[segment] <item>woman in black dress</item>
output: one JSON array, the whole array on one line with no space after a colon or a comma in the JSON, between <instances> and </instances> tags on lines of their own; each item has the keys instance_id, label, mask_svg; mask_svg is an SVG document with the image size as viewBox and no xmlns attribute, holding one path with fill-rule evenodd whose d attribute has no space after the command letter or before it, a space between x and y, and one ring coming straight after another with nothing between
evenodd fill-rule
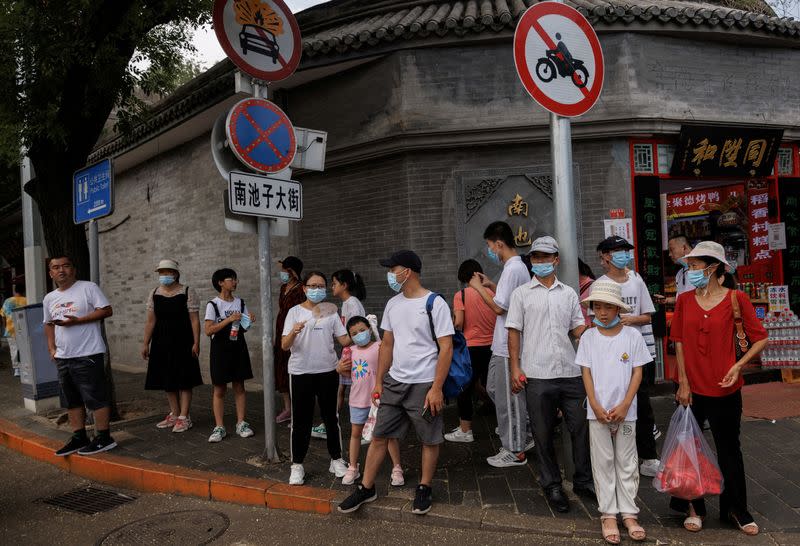
<instances>
[{"instance_id":1,"label":"woman in black dress","mask_svg":"<svg viewBox=\"0 0 800 546\"><path fill-rule=\"evenodd\" d=\"M200 335L199 320L199 303L193 290L179 283L180 275L177 262L170 260L161 260L156 269L159 275L159 286L150 293L147 305L147 315L142 352L142 357L148 361L145 390L165 390L171 411L156 427L161 428L170 428L177 433L187 431L192 425L189 413L193 387L203 384L198 360Z\"/></svg>"}]
</instances>

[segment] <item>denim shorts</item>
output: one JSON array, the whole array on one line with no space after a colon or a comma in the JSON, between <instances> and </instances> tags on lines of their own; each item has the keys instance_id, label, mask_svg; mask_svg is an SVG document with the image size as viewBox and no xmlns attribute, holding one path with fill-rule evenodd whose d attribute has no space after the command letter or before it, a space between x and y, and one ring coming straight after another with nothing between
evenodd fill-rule
<instances>
[{"instance_id":1,"label":"denim shorts","mask_svg":"<svg viewBox=\"0 0 800 546\"><path fill-rule=\"evenodd\" d=\"M56 359L58 373L61 390L61 406L70 409L85 407L92 411L110 406L104 367L104 354L98 354L74 358Z\"/></svg>"},{"instance_id":2,"label":"denim shorts","mask_svg":"<svg viewBox=\"0 0 800 546\"><path fill-rule=\"evenodd\" d=\"M365 424L368 418L370 410L370 407L361 408L359 407L349 406L350 414L350 420L351 424L357 425L361 425Z\"/></svg>"}]
</instances>

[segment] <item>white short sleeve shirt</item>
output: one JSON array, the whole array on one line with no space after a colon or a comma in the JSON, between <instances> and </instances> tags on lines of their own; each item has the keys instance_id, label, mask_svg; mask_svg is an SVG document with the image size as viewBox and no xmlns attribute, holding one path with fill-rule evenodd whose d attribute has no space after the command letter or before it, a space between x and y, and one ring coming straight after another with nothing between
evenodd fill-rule
<instances>
[{"instance_id":1,"label":"white short sleeve shirt","mask_svg":"<svg viewBox=\"0 0 800 546\"><path fill-rule=\"evenodd\" d=\"M336 369L338 359L334 347L334 337L340 337L347 334L339 316L335 313L321 318L314 318L312 310L308 309L301 305L296 305L289 310L286 317L282 335L288 335L296 323L304 322L305 326L295 338L288 363L288 373L294 375L329 372Z\"/></svg>"},{"instance_id":2,"label":"white short sleeve shirt","mask_svg":"<svg viewBox=\"0 0 800 546\"><path fill-rule=\"evenodd\" d=\"M109 302L104 294L95 283L79 280L66 290L55 290L47 294L43 300L43 320L45 324L62 320L67 316L83 317L98 309L110 306ZM56 358L63 359L83 357L106 352L106 347L102 338L100 321L93 322L66 327L55 325Z\"/></svg>"},{"instance_id":3,"label":"white short sleeve shirt","mask_svg":"<svg viewBox=\"0 0 800 546\"><path fill-rule=\"evenodd\" d=\"M509 309L512 293L519 287L531 281L531 275L519 256L514 256L504 263L502 272L496 287L496 292L493 300L497 306L506 311ZM505 325L506 313L498 316L495 325L491 349L493 355L508 358L507 333Z\"/></svg>"}]
</instances>

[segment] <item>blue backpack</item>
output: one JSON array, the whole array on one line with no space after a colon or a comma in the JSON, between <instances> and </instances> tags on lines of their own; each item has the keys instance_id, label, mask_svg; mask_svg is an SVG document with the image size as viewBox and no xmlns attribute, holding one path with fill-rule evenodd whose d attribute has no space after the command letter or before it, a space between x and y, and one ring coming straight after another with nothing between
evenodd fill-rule
<instances>
[{"instance_id":1,"label":"blue backpack","mask_svg":"<svg viewBox=\"0 0 800 546\"><path fill-rule=\"evenodd\" d=\"M448 376L443 387L443 393L446 398L456 398L467 387L472 378L472 371L471 360L467 346L466 339L461 331L456 330L452 338L453 350L453 354ZM438 341L435 332L432 314L433 305L436 297L443 297L441 294L431 293L427 300L426 307L432 336L437 346L437 352L439 348Z\"/></svg>"}]
</instances>

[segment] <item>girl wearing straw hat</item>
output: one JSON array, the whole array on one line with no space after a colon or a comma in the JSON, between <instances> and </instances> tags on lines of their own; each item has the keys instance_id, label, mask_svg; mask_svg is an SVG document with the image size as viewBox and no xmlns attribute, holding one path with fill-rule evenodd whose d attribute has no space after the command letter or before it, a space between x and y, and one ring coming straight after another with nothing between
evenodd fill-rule
<instances>
[{"instance_id":1,"label":"girl wearing straw hat","mask_svg":"<svg viewBox=\"0 0 800 546\"><path fill-rule=\"evenodd\" d=\"M759 529L747 507L746 481L739 437L742 408L742 368L762 350L767 342L767 334L747 296L734 288L733 280L728 272L732 269L720 244L712 241L702 241L685 258L688 264L687 279L696 289L678 296L671 326L671 337L675 341L679 386L676 398L683 406L692 405L692 411L699 424L708 419L725 485L719 500L720 516L736 525L747 535L757 535ZM685 514L684 528L694 532L700 531L706 512L704 499L687 500L671 498L670 507ZM736 322L743 328L746 338L739 341L735 334ZM743 341L741 356L737 357L735 342Z\"/></svg>"},{"instance_id":2,"label":"girl wearing straw hat","mask_svg":"<svg viewBox=\"0 0 800 546\"><path fill-rule=\"evenodd\" d=\"M629 306L623 302L620 284L609 280L598 280L593 285L591 294L583 299L583 304L590 306L594 314L593 322L596 327L586 331L581 338L576 357L576 364L582 367L582 375L588 399L587 411L592 469L599 510L601 514L601 529L603 537L609 544L619 544L621 538L616 516L620 515L631 540L644 541L647 534L638 522L639 510L635 501L639 484L638 459L636 442L637 392L642 379L642 367L652 360L644 339L636 329L622 324L619 314L631 312Z\"/></svg>"}]
</instances>

